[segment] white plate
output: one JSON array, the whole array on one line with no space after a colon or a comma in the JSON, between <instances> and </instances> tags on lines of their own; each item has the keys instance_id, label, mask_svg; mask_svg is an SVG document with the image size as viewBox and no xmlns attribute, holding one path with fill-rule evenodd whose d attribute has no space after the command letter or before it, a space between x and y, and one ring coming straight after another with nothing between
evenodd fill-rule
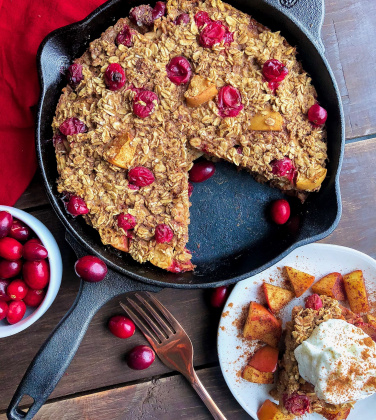
<instances>
[{"instance_id":1,"label":"white plate","mask_svg":"<svg viewBox=\"0 0 376 420\"><path fill-rule=\"evenodd\" d=\"M247 363L248 356L253 350L255 342L247 342L240 337L238 324L243 310L248 307L250 301L266 303L260 285L265 281L277 285L282 285L281 269L286 265L290 266L314 275L317 279L331 272L338 272L345 274L358 269L363 271L370 302L371 312L376 313L376 261L370 257L358 251L340 246L324 244L309 244L295 250L281 261L265 271L238 283L229 297L223 311L218 331L218 350L219 360L223 375L229 388L234 396L246 412L257 420L257 410L266 399L271 399L269 392L273 385L260 385L251 383L242 379L239 374ZM356 403L347 420L375 419L376 394ZM308 291L301 297L294 299L279 313L284 325L291 317L291 311L294 306L304 304L304 298L312 292ZM315 413L304 416L306 420L319 420L324 418L320 415Z\"/></svg>"}]
</instances>

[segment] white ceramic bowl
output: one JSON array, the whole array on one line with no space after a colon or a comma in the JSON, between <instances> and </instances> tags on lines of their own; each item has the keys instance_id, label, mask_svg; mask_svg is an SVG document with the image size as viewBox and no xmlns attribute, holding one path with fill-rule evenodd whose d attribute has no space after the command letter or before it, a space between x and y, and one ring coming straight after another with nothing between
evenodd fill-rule
<instances>
[{"instance_id":1,"label":"white ceramic bowl","mask_svg":"<svg viewBox=\"0 0 376 420\"><path fill-rule=\"evenodd\" d=\"M0 211L5 210L12 214L13 217L21 221L31 228L42 242L48 252L48 259L50 267L50 280L45 298L40 305L36 308L27 307L26 313L23 319L18 323L11 325L5 320L0 321L0 338L7 337L15 334L26 329L40 318L47 310L50 307L56 296L60 287L62 275L62 260L59 248L55 239L46 226L33 216L21 210L11 207L0 205Z\"/></svg>"}]
</instances>

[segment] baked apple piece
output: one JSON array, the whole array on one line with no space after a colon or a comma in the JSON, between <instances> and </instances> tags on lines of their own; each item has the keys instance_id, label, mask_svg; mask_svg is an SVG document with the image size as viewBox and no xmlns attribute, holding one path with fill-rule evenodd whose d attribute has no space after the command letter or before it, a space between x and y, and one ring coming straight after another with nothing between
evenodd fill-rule
<instances>
[{"instance_id":1,"label":"baked apple piece","mask_svg":"<svg viewBox=\"0 0 376 420\"><path fill-rule=\"evenodd\" d=\"M120 168L129 169L132 165L132 160L134 159L136 151L136 146L132 143L133 137L127 132L121 134L112 140L105 150L104 157L108 162Z\"/></svg>"},{"instance_id":2,"label":"baked apple piece","mask_svg":"<svg viewBox=\"0 0 376 420\"><path fill-rule=\"evenodd\" d=\"M267 303L271 311L275 313L279 311L292 300L295 296L293 292L289 290L273 285L266 283L264 283L262 287L264 292Z\"/></svg>"},{"instance_id":3,"label":"baked apple piece","mask_svg":"<svg viewBox=\"0 0 376 420\"><path fill-rule=\"evenodd\" d=\"M207 102L215 97L218 93L218 91L215 84L204 78L198 75L196 75L191 79L189 87L185 94L187 105L190 107L197 107Z\"/></svg>"},{"instance_id":4,"label":"baked apple piece","mask_svg":"<svg viewBox=\"0 0 376 420\"><path fill-rule=\"evenodd\" d=\"M259 340L273 347L277 348L280 337L282 332L281 321L279 320L263 306L255 302L250 302L249 311L243 331L243 336L248 339Z\"/></svg>"},{"instance_id":5,"label":"baked apple piece","mask_svg":"<svg viewBox=\"0 0 376 420\"><path fill-rule=\"evenodd\" d=\"M290 418L290 416L287 416L282 413L279 408L276 404L269 400L266 400L261 406L257 412L258 420L286 420Z\"/></svg>"},{"instance_id":6,"label":"baked apple piece","mask_svg":"<svg viewBox=\"0 0 376 420\"><path fill-rule=\"evenodd\" d=\"M273 111L268 109L256 114L251 118L250 123L250 129L257 131L281 131L283 126L283 119L282 115L278 112Z\"/></svg>"},{"instance_id":7,"label":"baked apple piece","mask_svg":"<svg viewBox=\"0 0 376 420\"><path fill-rule=\"evenodd\" d=\"M275 372L277 368L278 358L278 349L275 348L268 345L266 345L255 352L248 364L249 365L261 372Z\"/></svg>"},{"instance_id":8,"label":"baked apple piece","mask_svg":"<svg viewBox=\"0 0 376 420\"><path fill-rule=\"evenodd\" d=\"M368 314L366 316L366 321L371 325L376 328L376 317L372 315Z\"/></svg>"},{"instance_id":9,"label":"baked apple piece","mask_svg":"<svg viewBox=\"0 0 376 420\"><path fill-rule=\"evenodd\" d=\"M308 178L303 175L299 173L298 172L296 183L296 187L301 190L308 191L313 191L320 187L320 186L326 177L327 172L327 168L321 168L310 178Z\"/></svg>"},{"instance_id":10,"label":"baked apple piece","mask_svg":"<svg viewBox=\"0 0 376 420\"><path fill-rule=\"evenodd\" d=\"M344 285L343 278L341 274L337 272L333 272L325 276L312 285L312 289L313 293L320 295L324 295L335 299L339 301L343 301L346 300L346 295Z\"/></svg>"},{"instance_id":11,"label":"baked apple piece","mask_svg":"<svg viewBox=\"0 0 376 420\"><path fill-rule=\"evenodd\" d=\"M364 313L369 311L369 307L367 294L364 281L363 274L361 270L356 270L352 272L343 276L344 285L351 311L355 313Z\"/></svg>"},{"instance_id":12,"label":"baked apple piece","mask_svg":"<svg viewBox=\"0 0 376 420\"><path fill-rule=\"evenodd\" d=\"M315 277L311 275L291 267L285 265L286 272L294 290L296 297L299 297L306 291L310 288L314 281Z\"/></svg>"},{"instance_id":13,"label":"baked apple piece","mask_svg":"<svg viewBox=\"0 0 376 420\"><path fill-rule=\"evenodd\" d=\"M347 419L348 415L350 414L351 408L336 408L332 409L324 407L320 414L325 418L328 420L343 420Z\"/></svg>"},{"instance_id":14,"label":"baked apple piece","mask_svg":"<svg viewBox=\"0 0 376 420\"><path fill-rule=\"evenodd\" d=\"M262 372L249 365L247 365L244 369L242 373L242 378L248 381L253 383L264 384L273 384L274 382L274 376L272 372Z\"/></svg>"}]
</instances>

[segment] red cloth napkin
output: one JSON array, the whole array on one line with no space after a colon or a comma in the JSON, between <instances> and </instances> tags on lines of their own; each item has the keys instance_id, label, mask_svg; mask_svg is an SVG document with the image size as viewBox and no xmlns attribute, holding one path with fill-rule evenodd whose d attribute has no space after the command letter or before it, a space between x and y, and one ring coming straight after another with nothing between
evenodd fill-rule
<instances>
[{"instance_id":1,"label":"red cloth napkin","mask_svg":"<svg viewBox=\"0 0 376 420\"><path fill-rule=\"evenodd\" d=\"M103 0L4 0L0 0L0 204L13 205L29 184L37 167L34 143L34 125L33 108L37 105L39 93L39 84L36 65L36 54L39 46L46 35L55 29L82 19L105 1Z\"/></svg>"}]
</instances>

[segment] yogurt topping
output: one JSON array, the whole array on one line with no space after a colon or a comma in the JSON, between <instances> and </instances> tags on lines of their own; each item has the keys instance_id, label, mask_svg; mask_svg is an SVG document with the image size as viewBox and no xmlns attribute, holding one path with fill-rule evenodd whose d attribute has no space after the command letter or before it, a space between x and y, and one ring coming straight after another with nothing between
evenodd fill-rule
<instances>
[{"instance_id":1,"label":"yogurt topping","mask_svg":"<svg viewBox=\"0 0 376 420\"><path fill-rule=\"evenodd\" d=\"M376 343L361 329L342 320L336 319L331 319L322 323L314 329L312 335L295 349L294 354L297 361L300 375L308 382L314 385L317 396L328 403L335 404L340 404L362 399L376 392Z\"/></svg>"}]
</instances>

